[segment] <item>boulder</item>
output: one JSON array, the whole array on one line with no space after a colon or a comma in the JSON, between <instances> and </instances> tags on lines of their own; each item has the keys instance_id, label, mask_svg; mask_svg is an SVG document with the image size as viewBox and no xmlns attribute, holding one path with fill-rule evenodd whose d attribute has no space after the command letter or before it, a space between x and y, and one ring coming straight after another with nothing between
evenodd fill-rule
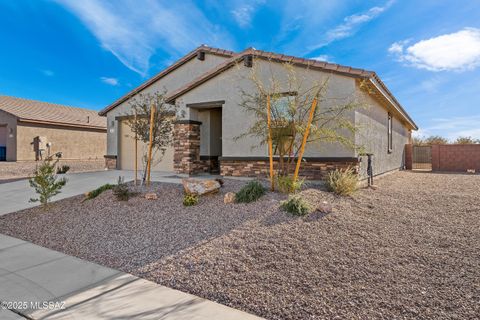
<instances>
[{"instance_id":1,"label":"boulder","mask_svg":"<svg viewBox=\"0 0 480 320\"><path fill-rule=\"evenodd\" d=\"M158 198L156 193L148 193L146 194L145 195L145 199L150 200L157 200Z\"/></svg>"},{"instance_id":2,"label":"boulder","mask_svg":"<svg viewBox=\"0 0 480 320\"><path fill-rule=\"evenodd\" d=\"M332 205L325 201L323 201L318 205L317 210L318 211L322 213L327 214L331 213L333 209L332 206Z\"/></svg>"},{"instance_id":3,"label":"boulder","mask_svg":"<svg viewBox=\"0 0 480 320\"><path fill-rule=\"evenodd\" d=\"M218 192L221 186L219 182L214 180L207 180L193 179L189 178L191 179L183 179L182 182L186 194L203 195Z\"/></svg>"},{"instance_id":4,"label":"boulder","mask_svg":"<svg viewBox=\"0 0 480 320\"><path fill-rule=\"evenodd\" d=\"M235 193L231 192L229 192L225 194L224 198L224 202L225 204L234 203L235 201Z\"/></svg>"}]
</instances>

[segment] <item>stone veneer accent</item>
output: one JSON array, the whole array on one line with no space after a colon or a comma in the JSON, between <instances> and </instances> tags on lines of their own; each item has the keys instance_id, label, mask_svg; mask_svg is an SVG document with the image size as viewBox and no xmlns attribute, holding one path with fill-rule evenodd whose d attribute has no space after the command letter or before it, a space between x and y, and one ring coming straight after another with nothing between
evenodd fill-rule
<instances>
[{"instance_id":1,"label":"stone veneer accent","mask_svg":"<svg viewBox=\"0 0 480 320\"><path fill-rule=\"evenodd\" d=\"M200 160L200 128L201 122L190 120L179 120L174 125L174 169L176 173L193 174L210 171L210 160Z\"/></svg>"},{"instance_id":2,"label":"stone veneer accent","mask_svg":"<svg viewBox=\"0 0 480 320\"><path fill-rule=\"evenodd\" d=\"M117 156L115 155L104 155L105 163L105 168L110 169L117 169Z\"/></svg>"},{"instance_id":3,"label":"stone veneer accent","mask_svg":"<svg viewBox=\"0 0 480 320\"><path fill-rule=\"evenodd\" d=\"M323 179L327 172L337 169L344 169L351 167L355 169L358 174L359 167L359 160L356 158L304 158L300 168L300 176L305 178L308 180L319 180ZM268 158L253 158L249 159L246 157L241 159L235 158L224 157L220 159L221 175L226 176L266 177L269 175L269 162ZM278 165L277 160L274 159L274 171Z\"/></svg>"}]
</instances>

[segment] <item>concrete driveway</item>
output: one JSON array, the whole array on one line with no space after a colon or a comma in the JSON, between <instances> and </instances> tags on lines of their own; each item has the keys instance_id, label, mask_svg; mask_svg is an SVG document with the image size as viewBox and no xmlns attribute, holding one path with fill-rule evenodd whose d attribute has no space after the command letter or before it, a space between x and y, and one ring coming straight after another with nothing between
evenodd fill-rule
<instances>
[{"instance_id":1,"label":"concrete driveway","mask_svg":"<svg viewBox=\"0 0 480 320\"><path fill-rule=\"evenodd\" d=\"M61 193L53 198L54 201L78 195L92 190L106 183L116 183L119 176L123 176L126 181L132 181L134 177L134 171L114 170L66 174L68 181ZM39 205L38 203L30 203L28 199L35 197L35 193L29 185L28 180L20 180L12 182L0 184L0 215L1 215L29 208ZM176 183L181 183L181 178L172 172L152 172L152 181L158 181Z\"/></svg>"}]
</instances>

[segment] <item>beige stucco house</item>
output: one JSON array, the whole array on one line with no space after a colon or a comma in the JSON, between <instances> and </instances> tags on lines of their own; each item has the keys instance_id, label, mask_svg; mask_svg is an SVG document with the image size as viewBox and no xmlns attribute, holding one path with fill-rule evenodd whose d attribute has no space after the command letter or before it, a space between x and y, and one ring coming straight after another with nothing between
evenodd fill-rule
<instances>
[{"instance_id":1,"label":"beige stucco house","mask_svg":"<svg viewBox=\"0 0 480 320\"><path fill-rule=\"evenodd\" d=\"M102 159L106 149L106 119L100 116L94 111L38 101L6 96L0 96L0 150L0 160L7 161L35 161L57 152L62 152L62 159L69 160L89 160Z\"/></svg>"},{"instance_id":2,"label":"beige stucco house","mask_svg":"<svg viewBox=\"0 0 480 320\"><path fill-rule=\"evenodd\" d=\"M284 64L288 63L294 68L295 72L305 83L330 81L325 96L334 100L349 96L362 101L366 107L351 110L347 117L361 129L350 138L358 145L363 146L365 152L373 154L374 174L380 174L404 168L404 147L410 140L412 131L418 127L375 72L327 63L266 52L250 48L239 53L201 46L134 90L130 92L101 111L99 115L106 115L108 120L107 156L110 166L121 169L133 169L133 138L124 122L125 116L132 113L129 109L129 100L140 92L166 91L168 103L179 105L185 116L174 125L174 144L154 170L193 174L203 172L219 172L223 175L251 176L262 175L267 172L268 156L267 147L252 148L260 143L254 136L239 140L233 139L246 131L254 119L240 107L241 91L255 90L249 76L253 67L266 82L273 73L278 80L287 77ZM364 157L356 150L346 148L337 143L326 144L309 144L302 167L302 174L308 178L319 179L330 169L355 166L364 174ZM278 88L283 93L290 88Z\"/></svg>"}]
</instances>

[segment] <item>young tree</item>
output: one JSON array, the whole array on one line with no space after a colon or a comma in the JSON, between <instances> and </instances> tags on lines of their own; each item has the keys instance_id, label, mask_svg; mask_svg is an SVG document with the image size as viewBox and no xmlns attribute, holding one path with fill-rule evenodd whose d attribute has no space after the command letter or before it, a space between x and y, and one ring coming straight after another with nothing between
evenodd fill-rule
<instances>
[{"instance_id":1,"label":"young tree","mask_svg":"<svg viewBox=\"0 0 480 320\"><path fill-rule=\"evenodd\" d=\"M142 151L143 176L141 180L145 181L147 172L148 154L148 148L150 141L150 129L152 130L152 146L153 154L152 158L157 158L157 163L161 161L166 151L173 143L173 124L177 117L178 106L167 104L164 99L166 91L160 93L146 94L141 93L134 97L129 104L131 109L126 121L131 130L134 135L136 134L138 140L144 143L144 147ZM153 107L153 117L152 128L150 128L151 122L152 109ZM132 116L136 113L136 117Z\"/></svg>"},{"instance_id":2,"label":"young tree","mask_svg":"<svg viewBox=\"0 0 480 320\"><path fill-rule=\"evenodd\" d=\"M456 139L454 143L457 144L478 144L480 143L480 139L474 139L471 137L465 137L461 136Z\"/></svg>"},{"instance_id":3,"label":"young tree","mask_svg":"<svg viewBox=\"0 0 480 320\"><path fill-rule=\"evenodd\" d=\"M67 180L66 178L57 179L56 172L56 166L59 160L58 159L52 162L52 158L48 158L42 162L35 172L33 177L29 179L29 183L31 187L35 189L35 192L40 196L37 198L31 198L30 202L39 202L45 207L50 201L52 197L60 193L63 186L66 184Z\"/></svg>"},{"instance_id":4,"label":"young tree","mask_svg":"<svg viewBox=\"0 0 480 320\"><path fill-rule=\"evenodd\" d=\"M446 144L448 144L448 140L445 138L437 135L435 136L431 136L425 139L424 142L427 145Z\"/></svg>"},{"instance_id":5,"label":"young tree","mask_svg":"<svg viewBox=\"0 0 480 320\"><path fill-rule=\"evenodd\" d=\"M314 111L306 142L307 146L312 143L339 143L348 148L356 148L352 135L358 130L350 115L350 111L363 105L354 99L346 97L331 98L327 96L327 90L329 86L329 79L313 82L309 79L299 74L292 64L284 63L282 67L282 72L275 74L271 69L266 72L261 72L254 66L248 77L249 82L253 85L254 90L240 89L241 107L248 113L254 116L254 121L247 131L235 138L236 140L250 136L257 138L261 147L268 143L269 136L267 104L267 100L270 99L270 130L274 153L278 156L278 175L287 176L292 173L294 163L301 150L304 136L309 127L311 110ZM312 109L315 100L318 106Z\"/></svg>"}]
</instances>

